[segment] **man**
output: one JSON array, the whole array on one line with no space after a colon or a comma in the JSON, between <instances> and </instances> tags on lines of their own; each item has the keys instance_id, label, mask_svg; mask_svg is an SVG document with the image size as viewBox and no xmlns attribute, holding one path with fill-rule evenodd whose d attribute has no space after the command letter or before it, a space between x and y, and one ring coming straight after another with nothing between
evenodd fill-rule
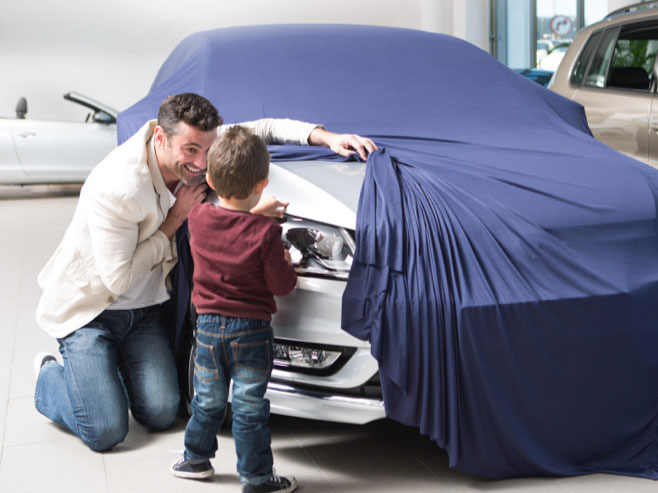
<instances>
[{"instance_id":1,"label":"man","mask_svg":"<svg viewBox=\"0 0 658 493\"><path fill-rule=\"evenodd\" d=\"M206 155L223 121L214 106L203 97L188 93L168 97L161 105L157 121L149 121L131 138L112 152L91 172L82 189L74 215L61 243L38 277L43 293L37 309L37 321L44 330L58 339L63 366L49 353L39 353L34 360L37 377L35 404L38 411L78 436L94 451L107 451L125 439L128 429L128 407L137 421L154 431L168 429L176 419L179 395L175 364L164 322L162 305L169 297L165 279L177 260L174 236L191 209L205 198ZM343 156L356 152L362 157L376 149L372 141L353 135L331 133L319 126L288 120L265 119L245 124L268 143L295 143L327 146ZM272 213L283 204L271 198L255 207L255 212Z\"/></svg>"}]
</instances>

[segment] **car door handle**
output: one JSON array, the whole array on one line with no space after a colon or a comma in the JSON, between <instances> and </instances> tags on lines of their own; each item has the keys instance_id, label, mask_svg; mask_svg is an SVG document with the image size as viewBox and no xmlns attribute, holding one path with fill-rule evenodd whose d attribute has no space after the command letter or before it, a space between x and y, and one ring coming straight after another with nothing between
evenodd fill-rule
<instances>
[{"instance_id":1,"label":"car door handle","mask_svg":"<svg viewBox=\"0 0 658 493\"><path fill-rule=\"evenodd\" d=\"M20 137L25 138L32 138L36 136L36 133L34 132L23 132L16 134Z\"/></svg>"}]
</instances>

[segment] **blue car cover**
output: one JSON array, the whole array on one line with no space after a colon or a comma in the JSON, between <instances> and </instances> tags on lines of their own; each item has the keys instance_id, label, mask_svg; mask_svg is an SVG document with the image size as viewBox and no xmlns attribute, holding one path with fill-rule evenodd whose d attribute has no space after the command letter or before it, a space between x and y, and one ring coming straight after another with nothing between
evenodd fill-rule
<instances>
[{"instance_id":1,"label":"blue car cover","mask_svg":"<svg viewBox=\"0 0 658 493\"><path fill-rule=\"evenodd\" d=\"M483 477L496 478L535 475L575 475L598 471L658 478L658 171L599 144L590 134L582 107L511 71L478 48L453 37L405 29L342 25L273 25L212 30L187 37L163 64L147 97L119 115L118 130L120 143L157 114L158 105L169 94L194 91L212 100L228 123L278 116L321 123L331 130L369 135L380 148L369 156L357 216L355 257L343 299L343 330L369 342L378 361L387 416L418 428L446 450L452 467ZM270 148L274 159L331 159L329 150L310 147L279 146Z\"/></svg>"}]
</instances>

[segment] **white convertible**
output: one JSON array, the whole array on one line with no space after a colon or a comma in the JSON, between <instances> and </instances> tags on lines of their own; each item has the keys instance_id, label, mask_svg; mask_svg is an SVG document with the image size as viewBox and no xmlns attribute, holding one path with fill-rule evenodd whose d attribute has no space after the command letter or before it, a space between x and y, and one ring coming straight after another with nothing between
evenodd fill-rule
<instances>
[{"instance_id":1,"label":"white convertible","mask_svg":"<svg viewBox=\"0 0 658 493\"><path fill-rule=\"evenodd\" d=\"M27 103L24 97L18 101L15 118L0 118L0 184L26 184L79 183L83 182L93 167L105 157L116 145L116 121L117 111L92 99L77 93L71 92L64 95L66 100L82 105L90 110L85 122L32 120L27 117Z\"/></svg>"}]
</instances>

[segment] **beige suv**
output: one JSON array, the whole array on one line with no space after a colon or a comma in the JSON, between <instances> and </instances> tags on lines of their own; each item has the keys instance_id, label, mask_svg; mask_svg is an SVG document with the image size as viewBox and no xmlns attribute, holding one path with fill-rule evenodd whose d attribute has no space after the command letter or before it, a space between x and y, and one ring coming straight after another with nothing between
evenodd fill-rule
<instances>
[{"instance_id":1,"label":"beige suv","mask_svg":"<svg viewBox=\"0 0 658 493\"><path fill-rule=\"evenodd\" d=\"M644 2L609 14L604 20L583 29L576 36L548 87L558 93L583 105L585 109L589 125L595 137L616 150L658 168L658 101L656 97L656 82L658 75L656 64L656 54L658 50L658 2Z\"/></svg>"}]
</instances>

